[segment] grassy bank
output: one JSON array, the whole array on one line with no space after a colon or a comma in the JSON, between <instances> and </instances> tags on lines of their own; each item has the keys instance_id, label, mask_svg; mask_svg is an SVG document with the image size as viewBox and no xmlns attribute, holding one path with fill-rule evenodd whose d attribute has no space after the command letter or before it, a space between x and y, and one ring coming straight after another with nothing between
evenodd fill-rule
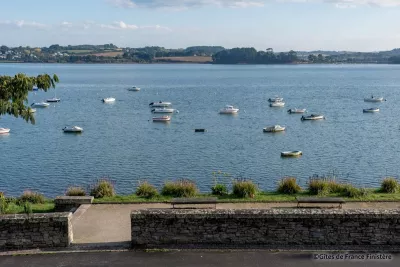
<instances>
[{"instance_id":1,"label":"grassy bank","mask_svg":"<svg viewBox=\"0 0 400 267\"><path fill-rule=\"evenodd\" d=\"M217 197L219 202L285 202L296 201L296 197L319 197L308 192L304 192L292 195L282 194L275 192L261 192L254 196L254 198L240 198L235 196L231 194L223 196L214 196L210 194L198 194L194 197L204 198L209 197ZM118 195L111 197L102 198L94 200L94 203L143 203L166 202L170 202L172 199L172 197L163 196L159 196L152 198L148 198L140 197L134 194L130 195ZM368 189L368 193L366 196L354 198L350 197L343 197L338 194L328 194L322 197L341 197L349 202L360 201L370 202L391 201L400 201L400 193L382 193L377 189Z\"/></svg>"},{"instance_id":2,"label":"grassy bank","mask_svg":"<svg viewBox=\"0 0 400 267\"><path fill-rule=\"evenodd\" d=\"M32 213L47 213L54 212L54 203L49 201L50 202L48 202L41 204L33 204L31 205L32 209ZM5 213L6 214L20 214L25 213L24 207L15 203L10 203Z\"/></svg>"}]
</instances>

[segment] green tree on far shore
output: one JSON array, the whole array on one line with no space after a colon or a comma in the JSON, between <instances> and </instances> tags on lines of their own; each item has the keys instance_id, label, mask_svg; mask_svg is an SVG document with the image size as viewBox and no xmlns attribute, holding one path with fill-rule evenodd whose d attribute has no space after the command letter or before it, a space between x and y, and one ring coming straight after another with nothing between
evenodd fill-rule
<instances>
[{"instance_id":1,"label":"green tree on far shore","mask_svg":"<svg viewBox=\"0 0 400 267\"><path fill-rule=\"evenodd\" d=\"M33 90L34 87L36 87L40 90L47 91L51 88L55 88L56 84L60 81L55 73L52 77L47 74L42 74L35 77L30 77L24 74L20 73L13 76L0 76L0 116L5 114L12 115L17 118L23 118L24 120L33 124L35 123L33 113L29 106L25 106L28 104L28 93Z\"/></svg>"}]
</instances>

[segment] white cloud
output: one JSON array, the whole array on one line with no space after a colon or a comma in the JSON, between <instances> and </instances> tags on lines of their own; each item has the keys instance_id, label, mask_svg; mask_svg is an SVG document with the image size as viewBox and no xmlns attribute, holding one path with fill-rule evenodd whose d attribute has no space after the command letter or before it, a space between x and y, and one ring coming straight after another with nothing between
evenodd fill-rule
<instances>
[{"instance_id":1,"label":"white cloud","mask_svg":"<svg viewBox=\"0 0 400 267\"><path fill-rule=\"evenodd\" d=\"M124 29L135 30L139 28L137 25L129 24L124 23L126 22L121 21L117 21L112 24L100 24L101 29L102 28L113 29Z\"/></svg>"},{"instance_id":2,"label":"white cloud","mask_svg":"<svg viewBox=\"0 0 400 267\"><path fill-rule=\"evenodd\" d=\"M324 3L333 4L339 8L347 8L360 6L393 7L400 6L400 0L108 0L106 1L117 7L126 8L169 8L181 10L193 7L213 6L237 8L256 7L262 7L269 3L278 2L312 3Z\"/></svg>"},{"instance_id":3,"label":"white cloud","mask_svg":"<svg viewBox=\"0 0 400 267\"><path fill-rule=\"evenodd\" d=\"M64 21L61 23L61 27L69 28L73 26L74 25L70 22Z\"/></svg>"},{"instance_id":4,"label":"white cloud","mask_svg":"<svg viewBox=\"0 0 400 267\"><path fill-rule=\"evenodd\" d=\"M44 29L49 27L48 25L40 23L34 21L16 20L14 21L7 20L3 21L0 21L0 25L12 26L20 28L30 27L31 28Z\"/></svg>"},{"instance_id":5,"label":"white cloud","mask_svg":"<svg viewBox=\"0 0 400 267\"><path fill-rule=\"evenodd\" d=\"M259 7L264 6L265 0L106 0L110 3L117 7L128 8L136 8L134 7L143 8L141 7L150 8L163 8L184 9L192 7L197 7L213 5L214 6L224 7L241 8L251 7L254 6Z\"/></svg>"},{"instance_id":6,"label":"white cloud","mask_svg":"<svg viewBox=\"0 0 400 267\"><path fill-rule=\"evenodd\" d=\"M104 29L126 30L131 30L146 29L163 30L167 31L171 31L171 29L167 27L158 25L156 25L140 26L132 24L128 24L122 21L115 21L114 23L110 24L99 24L100 27Z\"/></svg>"}]
</instances>

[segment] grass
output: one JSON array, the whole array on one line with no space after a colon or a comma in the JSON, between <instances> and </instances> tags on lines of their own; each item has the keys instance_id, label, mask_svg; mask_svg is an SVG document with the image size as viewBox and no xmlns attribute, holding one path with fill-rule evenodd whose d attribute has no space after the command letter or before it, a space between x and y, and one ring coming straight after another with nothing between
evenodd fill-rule
<instances>
[{"instance_id":1,"label":"grass","mask_svg":"<svg viewBox=\"0 0 400 267\"><path fill-rule=\"evenodd\" d=\"M289 202L296 201L296 197L317 197L311 194L307 191L299 193L290 195L277 193L278 192L262 192L258 193L252 198L243 198L237 197L231 194L223 196L214 196L218 198L219 202L285 202ZM93 203L138 203L142 202L147 203L170 202L173 197L159 196L149 199L137 196L133 194L131 195L123 195L125 196L118 195L111 197L99 199L95 199ZM368 193L367 195L360 197L353 198L349 197L343 197L347 202L358 201L372 202L389 201L400 201L400 193L388 194L390 193L383 193L378 189L366 189ZM329 193L323 197L341 197L341 195L337 193ZM212 196L211 194L198 194L194 197L208 197Z\"/></svg>"},{"instance_id":2,"label":"grass","mask_svg":"<svg viewBox=\"0 0 400 267\"><path fill-rule=\"evenodd\" d=\"M53 202L45 202L47 203L39 204L33 204L31 205L33 214L34 213L47 213L54 212L54 207L55 207ZM15 203L9 203L8 208L6 214L15 214L24 213L24 208L22 205L18 205Z\"/></svg>"}]
</instances>

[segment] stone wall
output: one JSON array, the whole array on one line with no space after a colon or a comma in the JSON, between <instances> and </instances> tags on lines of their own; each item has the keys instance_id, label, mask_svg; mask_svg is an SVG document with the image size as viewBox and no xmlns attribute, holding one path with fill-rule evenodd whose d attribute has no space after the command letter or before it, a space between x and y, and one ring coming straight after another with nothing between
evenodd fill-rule
<instances>
[{"instance_id":1,"label":"stone wall","mask_svg":"<svg viewBox=\"0 0 400 267\"><path fill-rule=\"evenodd\" d=\"M95 198L91 196L59 196L54 200L55 206L55 211L58 212L66 212L73 211L78 208L79 208L80 205L87 204L91 204Z\"/></svg>"},{"instance_id":2,"label":"stone wall","mask_svg":"<svg viewBox=\"0 0 400 267\"><path fill-rule=\"evenodd\" d=\"M10 215L0 215L0 249L15 249L38 248L65 247L69 246L73 239L71 220L72 214L70 213L49 213L47 214L33 214L28 216L24 214Z\"/></svg>"},{"instance_id":3,"label":"stone wall","mask_svg":"<svg viewBox=\"0 0 400 267\"><path fill-rule=\"evenodd\" d=\"M372 210L308 209L226 210L193 209L189 210L169 209L149 209L147 210L136 210L131 213L131 224L132 244L134 248L180 247L185 248L297 248L322 249L392 249L397 250L400 246L400 210Z\"/></svg>"}]
</instances>

